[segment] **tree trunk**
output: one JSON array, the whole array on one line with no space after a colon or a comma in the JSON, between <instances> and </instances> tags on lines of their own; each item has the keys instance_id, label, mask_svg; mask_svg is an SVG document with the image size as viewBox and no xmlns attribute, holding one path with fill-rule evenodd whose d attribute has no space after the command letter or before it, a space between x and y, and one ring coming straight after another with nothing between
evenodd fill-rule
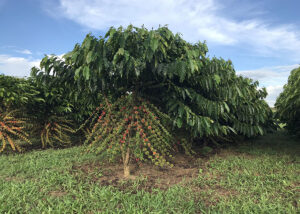
<instances>
[{"instance_id":1,"label":"tree trunk","mask_svg":"<svg viewBox=\"0 0 300 214\"><path fill-rule=\"evenodd\" d=\"M123 154L123 158L124 172L124 176L125 178L129 178L130 176L130 168L129 164L130 158L130 150L128 146L127 149L126 154Z\"/></svg>"}]
</instances>

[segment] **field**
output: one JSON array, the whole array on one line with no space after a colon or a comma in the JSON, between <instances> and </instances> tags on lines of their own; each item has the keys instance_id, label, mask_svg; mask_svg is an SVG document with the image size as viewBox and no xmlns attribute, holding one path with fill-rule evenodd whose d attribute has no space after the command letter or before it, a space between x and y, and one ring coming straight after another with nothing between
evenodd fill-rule
<instances>
[{"instance_id":1,"label":"field","mask_svg":"<svg viewBox=\"0 0 300 214\"><path fill-rule=\"evenodd\" d=\"M83 146L57 150L53 149L37 150L22 154L1 154L0 159L0 213L299 213L299 195L300 147L299 142L280 131L251 141L241 142L205 155L197 155L192 158L181 154L176 156L174 168L170 169L146 165L139 166L132 165L134 180L122 180L122 166L117 164L105 163L102 157L91 153L85 154Z\"/></svg>"}]
</instances>

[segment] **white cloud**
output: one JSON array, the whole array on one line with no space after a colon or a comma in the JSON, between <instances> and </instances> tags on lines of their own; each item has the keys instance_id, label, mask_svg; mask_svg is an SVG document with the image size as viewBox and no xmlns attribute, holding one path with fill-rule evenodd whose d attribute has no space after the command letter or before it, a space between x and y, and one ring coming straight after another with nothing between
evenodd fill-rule
<instances>
[{"instance_id":1,"label":"white cloud","mask_svg":"<svg viewBox=\"0 0 300 214\"><path fill-rule=\"evenodd\" d=\"M31 55L32 53L30 50L26 49L22 50L16 50L17 53L26 54L27 55Z\"/></svg>"},{"instance_id":2,"label":"white cloud","mask_svg":"<svg viewBox=\"0 0 300 214\"><path fill-rule=\"evenodd\" d=\"M292 69L299 67L298 63L293 65L279 66L267 67L251 70L243 70L237 71L237 74L248 77L254 80L258 80L262 86L266 86L283 85L287 82L288 77Z\"/></svg>"},{"instance_id":3,"label":"white cloud","mask_svg":"<svg viewBox=\"0 0 300 214\"><path fill-rule=\"evenodd\" d=\"M260 83L260 85L266 87L268 94L266 100L269 104L270 106L274 106L277 97L283 89L283 85L287 83L288 75L289 77L291 70L300 66L297 64L293 65L281 66L266 67L258 69L252 70L250 70L238 71L237 74L247 77L248 77L254 80L258 80Z\"/></svg>"},{"instance_id":4,"label":"white cloud","mask_svg":"<svg viewBox=\"0 0 300 214\"><path fill-rule=\"evenodd\" d=\"M227 5L221 5L222 1L212 0L162 0L158 1L134 0L60 0L59 8L64 16L90 29L106 30L111 26L126 26L129 24L140 26L144 24L147 28L156 27L160 24L168 24L172 31L183 33L185 39L192 41L202 40L206 40L210 43L226 45L242 45L259 54L265 56L278 56L283 55L297 60L300 53L300 34L299 29L292 25L271 26L263 20L258 19L254 19L239 21L222 16L221 10Z\"/></svg>"},{"instance_id":5,"label":"white cloud","mask_svg":"<svg viewBox=\"0 0 300 214\"><path fill-rule=\"evenodd\" d=\"M283 85L277 85L273 86L270 86L266 87L268 94L267 98L266 99L266 100L271 107L273 107L279 94L283 91Z\"/></svg>"},{"instance_id":6,"label":"white cloud","mask_svg":"<svg viewBox=\"0 0 300 214\"><path fill-rule=\"evenodd\" d=\"M34 66L39 66L40 60L34 59L29 59L21 57L14 57L7 55L0 55L0 74L2 73L6 75L23 77L24 76L29 76L30 74L31 68Z\"/></svg>"}]
</instances>

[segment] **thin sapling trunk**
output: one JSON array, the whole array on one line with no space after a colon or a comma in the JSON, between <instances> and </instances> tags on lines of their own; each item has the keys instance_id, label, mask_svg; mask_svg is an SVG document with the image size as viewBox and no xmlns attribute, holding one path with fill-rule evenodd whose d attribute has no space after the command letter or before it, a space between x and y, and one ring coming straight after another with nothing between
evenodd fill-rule
<instances>
[{"instance_id":1,"label":"thin sapling trunk","mask_svg":"<svg viewBox=\"0 0 300 214\"><path fill-rule=\"evenodd\" d=\"M130 176L130 168L129 164L130 160L130 149L128 146L125 155L123 152L123 160L124 172L124 176L125 178L129 178Z\"/></svg>"}]
</instances>

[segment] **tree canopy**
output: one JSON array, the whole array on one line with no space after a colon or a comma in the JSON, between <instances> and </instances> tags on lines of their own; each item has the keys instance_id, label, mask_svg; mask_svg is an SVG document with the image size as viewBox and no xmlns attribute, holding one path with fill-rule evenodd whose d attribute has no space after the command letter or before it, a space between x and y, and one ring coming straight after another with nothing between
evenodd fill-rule
<instances>
[{"instance_id":1,"label":"tree canopy","mask_svg":"<svg viewBox=\"0 0 300 214\"><path fill-rule=\"evenodd\" d=\"M254 82L250 79L237 76L231 61L207 56L208 49L205 43L198 42L193 44L186 41L178 34L174 34L166 27L149 30L143 27L139 28L130 25L126 28L110 28L104 37L96 38L89 33L81 44L76 44L73 50L64 56L64 60L60 60L54 56L46 56L41 63L41 70L35 73L57 78L66 85L71 85L72 89L69 93L76 98L83 95L81 106L90 99L90 95L95 98L101 93L116 98L127 93L133 93L137 96L151 101L162 111L168 114L173 120L174 128L187 130L191 137L199 137L216 138L235 133L249 137L264 134L268 125L268 121L272 113L264 99L267 94L265 89L258 89L258 82ZM75 84L77 90L73 90Z\"/></svg>"},{"instance_id":2,"label":"tree canopy","mask_svg":"<svg viewBox=\"0 0 300 214\"><path fill-rule=\"evenodd\" d=\"M10 76L0 75L0 110L1 108L6 111L17 108L19 108L29 103L42 101L43 100L38 97L39 92L30 82L23 78L19 78Z\"/></svg>"}]
</instances>

